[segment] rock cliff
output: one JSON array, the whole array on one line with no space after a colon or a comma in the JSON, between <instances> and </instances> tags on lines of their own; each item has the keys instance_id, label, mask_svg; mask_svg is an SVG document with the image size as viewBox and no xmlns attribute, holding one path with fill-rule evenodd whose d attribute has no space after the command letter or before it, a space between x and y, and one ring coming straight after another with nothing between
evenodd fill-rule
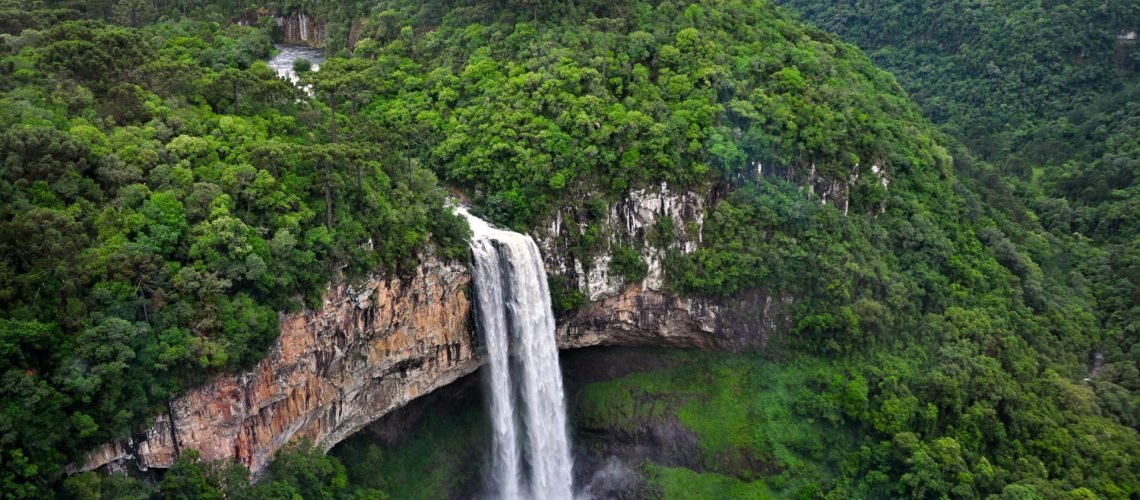
<instances>
[{"instance_id":1,"label":"rock cliff","mask_svg":"<svg viewBox=\"0 0 1140 500\"><path fill-rule=\"evenodd\" d=\"M559 347L563 349L597 346L640 346L689 347L738 351L748 349L767 349L773 335L788 328L791 296L775 297L762 290L753 290L730 300L686 297L646 289L636 284L614 296L589 304L558 326Z\"/></svg>"},{"instance_id":2,"label":"rock cliff","mask_svg":"<svg viewBox=\"0 0 1140 500\"><path fill-rule=\"evenodd\" d=\"M275 22L281 28L283 41L288 44L305 45L316 47L324 47L326 39L325 30L325 21L313 18L303 11L299 11L291 14L274 16Z\"/></svg>"},{"instance_id":3,"label":"rock cliff","mask_svg":"<svg viewBox=\"0 0 1140 500\"><path fill-rule=\"evenodd\" d=\"M262 473L275 452L291 440L307 439L326 450L369 423L419 397L475 371L485 361L485 353L474 332L471 320L470 271L463 265L426 258L411 277L374 277L357 286L332 285L321 309L281 316L281 336L263 361L251 372L224 376L177 399L149 430L133 439L97 449L80 469L123 467L132 462L141 469L169 467L181 450L197 449L206 460L233 458L248 466L256 477ZM756 290L730 300L676 296L662 289L661 249L645 244L647 232L664 216L682 228L670 246L686 253L694 250L699 241L705 198L688 192L672 193L664 185L657 189L632 192L607 208L605 221L611 245L623 242L633 244L650 267L642 282L625 284L622 277L610 275L604 250L584 263L567 253L566 221L572 221L577 214L560 212L539 238L549 274L573 277L592 302L559 323L558 344L563 349L602 345L647 345L725 349L768 348L771 335L787 328L789 297Z\"/></svg>"},{"instance_id":4,"label":"rock cliff","mask_svg":"<svg viewBox=\"0 0 1140 500\"><path fill-rule=\"evenodd\" d=\"M297 11L287 14L278 13L265 8L259 9L247 12L231 20L235 24L250 26L257 26L261 18L272 18L277 26L281 31L282 41L290 45L307 45L313 47L324 47L326 42L326 21L315 18L303 11Z\"/></svg>"},{"instance_id":5,"label":"rock cliff","mask_svg":"<svg viewBox=\"0 0 1140 500\"><path fill-rule=\"evenodd\" d=\"M86 470L108 465L115 467L133 460L140 469L169 467L180 450L197 449L206 460L233 458L248 466L258 476L278 449L291 440L308 439L325 450L384 414L476 370L482 361L470 325L469 273L464 266L426 258L412 277L375 278L355 287L342 284L330 287L321 309L281 317L281 335L266 358L248 373L223 376L173 401L168 412L158 417L151 429L131 440L110 445L96 451L82 468Z\"/></svg>"}]
</instances>

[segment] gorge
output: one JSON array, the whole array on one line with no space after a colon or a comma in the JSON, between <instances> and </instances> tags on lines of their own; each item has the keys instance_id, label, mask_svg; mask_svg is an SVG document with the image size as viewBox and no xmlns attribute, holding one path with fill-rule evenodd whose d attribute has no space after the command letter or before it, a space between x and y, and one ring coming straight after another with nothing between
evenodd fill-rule
<instances>
[{"instance_id":1,"label":"gorge","mask_svg":"<svg viewBox=\"0 0 1140 500\"><path fill-rule=\"evenodd\" d=\"M172 401L169 412L159 415L150 428L128 440L111 443L92 452L79 470L170 468L182 450L196 449L204 460L233 459L248 467L256 478L264 475L274 454L291 441L309 440L325 451L375 420L478 369L490 361L487 347L476 336L472 273L468 266L428 255L410 275L394 276L378 273L356 283L331 284L320 308L280 316L281 333L268 356L250 371L218 378ZM739 351L764 347L788 327L791 298L756 290L731 300L706 297L686 297L667 292L651 274L641 283L623 283L619 276L605 280L616 284L557 325L556 339L559 350L596 346L671 346ZM638 237L660 217L700 215L700 195L656 190L636 192L614 203L610 211L613 226L624 229L613 237ZM585 265L597 270L599 263L583 263L567 251L546 250L542 264L553 277ZM552 230L538 234L538 248L566 249L568 226L549 225ZM473 246L489 241L474 238ZM487 228L493 234L511 234Z\"/></svg>"}]
</instances>

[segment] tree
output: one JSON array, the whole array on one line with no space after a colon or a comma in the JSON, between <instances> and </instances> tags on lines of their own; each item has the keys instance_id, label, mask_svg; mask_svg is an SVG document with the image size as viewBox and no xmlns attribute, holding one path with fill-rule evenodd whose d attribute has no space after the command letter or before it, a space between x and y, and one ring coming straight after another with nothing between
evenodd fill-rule
<instances>
[{"instance_id":1,"label":"tree","mask_svg":"<svg viewBox=\"0 0 1140 500\"><path fill-rule=\"evenodd\" d=\"M227 99L230 103L231 111L235 115L239 114L239 107L243 93L247 95L254 92L260 85L260 81L250 73L236 68L226 68L213 77L209 87L210 91L209 98L216 109L220 110Z\"/></svg>"},{"instance_id":2,"label":"tree","mask_svg":"<svg viewBox=\"0 0 1140 500\"><path fill-rule=\"evenodd\" d=\"M138 27L150 22L157 18L158 13L151 0L117 0L113 5L111 11L111 19L115 22L121 25L133 27Z\"/></svg>"},{"instance_id":3,"label":"tree","mask_svg":"<svg viewBox=\"0 0 1140 500\"><path fill-rule=\"evenodd\" d=\"M295 73L300 74L306 73L311 71L312 67L312 62L305 58L299 58L293 61L292 67Z\"/></svg>"},{"instance_id":4,"label":"tree","mask_svg":"<svg viewBox=\"0 0 1140 500\"><path fill-rule=\"evenodd\" d=\"M272 481L288 484L293 487L302 498L337 498L347 493L348 487L347 477L344 466L337 460L327 456L309 442L302 442L278 452L270 466L270 476Z\"/></svg>"}]
</instances>

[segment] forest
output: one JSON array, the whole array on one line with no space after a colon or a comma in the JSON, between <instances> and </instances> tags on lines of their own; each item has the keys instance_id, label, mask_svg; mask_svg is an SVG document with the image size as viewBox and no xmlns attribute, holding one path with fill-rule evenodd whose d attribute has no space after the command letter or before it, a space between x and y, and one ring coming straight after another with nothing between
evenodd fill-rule
<instances>
[{"instance_id":1,"label":"forest","mask_svg":"<svg viewBox=\"0 0 1140 500\"><path fill-rule=\"evenodd\" d=\"M0 1L0 350L0 493L6 497L370 498L447 489L452 478L392 469L415 453L444 463L464 456L446 448L400 452L354 440L327 457L303 443L279 455L266 479L251 486L241 465L200 461L189 451L160 479L68 472L98 444L136 433L185 389L258 362L277 335L277 314L318 304L327 284L376 272L401 273L429 251L445 259L468 260L466 224L445 208L449 190L466 194L483 217L519 231L533 230L564 205L594 212L633 189L661 183L693 191L721 193L707 211L701 247L691 254L670 250L685 221L666 221L651 240L607 247L601 216L587 221L572 250L585 255L609 251L629 283L645 276L638 250L655 245L666 253L667 288L675 294L730 297L758 288L795 296L794 325L768 353L669 353L670 367L588 385L570 405L582 429L630 429L671 414L699 437L700 470L646 463L643 496L852 497L1130 498L1140 493L1140 398L1140 186L1139 48L1122 35L1140 26L1140 8L1131 2L820 2L740 0L670 1L268 1L256 6L326 18L330 60L301 77L309 92L278 79L265 63L279 34L269 19L253 27L228 22L255 7L241 1ZM801 177L752 176L757 161L852 183L849 211L819 200ZM571 314L585 302L581 290L555 288L559 314ZM439 418L434 433L471 422Z\"/></svg>"}]
</instances>

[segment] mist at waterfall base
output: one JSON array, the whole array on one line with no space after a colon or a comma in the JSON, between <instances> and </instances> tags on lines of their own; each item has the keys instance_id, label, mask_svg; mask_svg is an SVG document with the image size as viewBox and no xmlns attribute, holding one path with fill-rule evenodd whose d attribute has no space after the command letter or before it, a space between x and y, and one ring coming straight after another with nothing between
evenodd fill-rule
<instances>
[{"instance_id":1,"label":"mist at waterfall base","mask_svg":"<svg viewBox=\"0 0 1140 500\"><path fill-rule=\"evenodd\" d=\"M488 349L489 371L488 383L490 419L492 425L491 468L487 489L489 496L509 500L523 498L572 499L572 462L569 445L563 387L555 337L555 325L544 267L537 245L530 236L497 229L461 208L457 210L468 219L474 233L471 244L473 254L477 328Z\"/></svg>"}]
</instances>

